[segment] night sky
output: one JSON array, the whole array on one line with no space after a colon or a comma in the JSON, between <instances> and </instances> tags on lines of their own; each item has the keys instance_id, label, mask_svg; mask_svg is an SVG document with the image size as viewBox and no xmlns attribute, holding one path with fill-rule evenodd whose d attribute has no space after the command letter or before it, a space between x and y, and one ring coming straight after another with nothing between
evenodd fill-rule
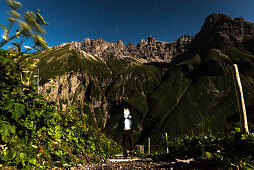
<instances>
[{"instance_id":1,"label":"night sky","mask_svg":"<svg viewBox=\"0 0 254 170\"><path fill-rule=\"evenodd\" d=\"M24 9L34 11L39 8L43 17L50 25L46 27L47 34L45 36L49 46L55 46L64 42L77 41L81 41L85 38L91 38L93 39L102 38L107 41L114 42L121 39L126 45L130 42L136 44L142 39L146 39L150 34L158 40L170 42L178 38L183 34L194 35L199 32L202 25L206 17L213 13L222 13L234 17L242 17L249 21L254 22L254 0L20 0ZM0 0L0 23L7 24L7 12L9 9L5 0Z\"/></svg>"}]
</instances>

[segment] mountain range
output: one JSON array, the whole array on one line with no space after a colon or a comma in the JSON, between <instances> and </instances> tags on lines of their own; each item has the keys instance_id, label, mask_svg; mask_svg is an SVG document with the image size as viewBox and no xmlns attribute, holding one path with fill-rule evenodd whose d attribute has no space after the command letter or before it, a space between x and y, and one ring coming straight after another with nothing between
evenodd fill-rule
<instances>
[{"instance_id":1,"label":"mountain range","mask_svg":"<svg viewBox=\"0 0 254 170\"><path fill-rule=\"evenodd\" d=\"M64 109L70 105L75 105L79 111L87 114L87 120L95 126L101 128L104 132L119 142L122 123L121 119L124 107L129 107L133 116L135 131L135 141L142 144L150 136L153 143L161 142L161 137L166 131L171 139L183 135L201 133L205 131L217 131L225 130L239 122L239 115L237 106L231 69L233 64L237 64L240 72L249 122L254 123L254 23L248 22L241 18L234 18L221 14L213 14L207 17L200 31L194 36L184 35L172 42L165 42L157 40L150 35L146 41L142 40L136 45L130 43L126 46L121 40L117 42L108 42L102 39L85 39L81 42L64 43L44 51L32 54L34 58L40 59L38 66L40 73L40 83L39 92L45 95L50 100L56 102L57 107Z\"/></svg>"}]
</instances>

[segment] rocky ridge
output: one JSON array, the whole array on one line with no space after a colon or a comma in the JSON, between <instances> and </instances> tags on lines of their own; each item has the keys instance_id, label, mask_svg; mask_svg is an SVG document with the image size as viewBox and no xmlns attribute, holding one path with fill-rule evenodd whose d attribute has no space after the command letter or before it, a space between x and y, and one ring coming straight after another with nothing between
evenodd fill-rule
<instances>
[{"instance_id":1,"label":"rocky ridge","mask_svg":"<svg viewBox=\"0 0 254 170\"><path fill-rule=\"evenodd\" d=\"M211 14L211 15L207 17L201 29L201 30L195 37L192 44L192 48L196 49L200 49L213 46L214 48L217 44L221 44L232 45L238 43L244 42L254 38L254 23L249 22L240 17L241 18L233 18L223 14Z\"/></svg>"},{"instance_id":2,"label":"rocky ridge","mask_svg":"<svg viewBox=\"0 0 254 170\"><path fill-rule=\"evenodd\" d=\"M169 62L178 55L187 51L189 46L193 39L193 37L188 35L182 35L180 38L172 42L165 42L157 40L151 36L148 37L147 42L143 39L136 45L129 43L126 47L121 40L114 42L108 42L100 38L98 39L91 39L87 38L80 42L74 41L69 43L65 43L53 48L60 48L67 45L70 45L70 49L73 49L77 51L83 51L92 55L97 56L104 60L107 60L113 57L117 58L121 58L128 57L138 59L143 63L154 62Z\"/></svg>"}]
</instances>

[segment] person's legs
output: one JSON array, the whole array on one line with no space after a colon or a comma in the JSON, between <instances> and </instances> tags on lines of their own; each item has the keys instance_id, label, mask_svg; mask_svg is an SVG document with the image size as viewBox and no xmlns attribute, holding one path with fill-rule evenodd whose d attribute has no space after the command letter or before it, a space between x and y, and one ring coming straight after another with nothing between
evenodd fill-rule
<instances>
[{"instance_id":1,"label":"person's legs","mask_svg":"<svg viewBox=\"0 0 254 170\"><path fill-rule=\"evenodd\" d=\"M133 158L134 152L134 147L133 138L133 134L130 130L129 135L129 144L130 148L129 146L130 154L131 158Z\"/></svg>"},{"instance_id":2,"label":"person's legs","mask_svg":"<svg viewBox=\"0 0 254 170\"><path fill-rule=\"evenodd\" d=\"M128 147L128 143L127 139L128 141L127 137L128 139L128 135L125 130L122 135L122 144L124 148L124 154L123 152L124 158L127 158L128 153L127 152Z\"/></svg>"}]
</instances>

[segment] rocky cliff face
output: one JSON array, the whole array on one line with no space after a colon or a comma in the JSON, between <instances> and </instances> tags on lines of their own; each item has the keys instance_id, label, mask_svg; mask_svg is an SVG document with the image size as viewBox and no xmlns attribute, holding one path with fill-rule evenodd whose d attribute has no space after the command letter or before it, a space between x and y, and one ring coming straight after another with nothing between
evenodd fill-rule
<instances>
[{"instance_id":1,"label":"rocky cliff face","mask_svg":"<svg viewBox=\"0 0 254 170\"><path fill-rule=\"evenodd\" d=\"M196 49L200 49L202 48L214 46L220 44L232 45L238 43L244 42L254 38L254 24L250 22L245 21L243 18L232 18L228 16L221 14L213 14L209 16L208 16L205 21L203 26L202 26L201 30L195 37L192 46Z\"/></svg>"},{"instance_id":2,"label":"rocky cliff face","mask_svg":"<svg viewBox=\"0 0 254 170\"><path fill-rule=\"evenodd\" d=\"M63 46L63 47L50 50L41 54L41 61L39 65L41 78L39 92L48 97L48 99L54 101L60 109L64 109L70 105L76 105L81 112L85 112L88 116L90 123L102 129L106 127L112 127L111 131L118 131L118 127L121 126L117 120L121 117L123 108L128 106L132 108L132 112L135 113L135 117L138 121L137 130L140 134L144 128L142 124L145 119L144 115L148 113L149 108L147 104L146 100L149 95L156 87L160 82L165 70L151 65L146 65L141 62L130 57L122 58L112 58L105 61L96 56L81 51L71 50L69 46ZM45 81L51 78L54 78L50 81Z\"/></svg>"},{"instance_id":3,"label":"rocky cliff face","mask_svg":"<svg viewBox=\"0 0 254 170\"><path fill-rule=\"evenodd\" d=\"M172 42L163 42L157 40L151 36L148 37L147 42L143 39L136 45L129 43L126 47L120 39L118 42L108 42L100 38L98 39L92 39L86 38L81 42L77 42L65 43L59 46L61 47L65 45L70 45L70 48L79 51L83 51L92 55L97 56L104 60L107 60L111 58L117 58L132 57L136 59L140 59L143 63L152 62L169 62L176 56L188 50L190 44L194 37L186 35L182 35L179 39Z\"/></svg>"},{"instance_id":4,"label":"rocky cliff face","mask_svg":"<svg viewBox=\"0 0 254 170\"><path fill-rule=\"evenodd\" d=\"M75 42L67 43L37 54L33 57L41 58L39 65L41 78L39 91L51 100L56 102L59 107L63 109L69 105L76 105L80 111L87 114L90 122L101 128L110 135L119 141L119 130L121 126L121 116L125 107L131 108L137 132L136 141L140 142L148 136L155 142L159 142L162 133L167 132L173 138L180 135L198 133L206 129L226 129L231 121L235 122L239 120L231 69L232 62L239 66L248 114L249 121L253 123L254 93L254 25L240 18L234 18L219 14L213 14L207 18L201 30L194 38L186 35L177 40L170 43L159 41L150 36L147 41L142 40L136 45L132 44L124 45L122 41L114 43L107 42L101 39L94 40L86 39L82 42ZM166 62L171 64L162 66L155 62ZM49 78L54 78L50 83Z\"/></svg>"}]
</instances>

